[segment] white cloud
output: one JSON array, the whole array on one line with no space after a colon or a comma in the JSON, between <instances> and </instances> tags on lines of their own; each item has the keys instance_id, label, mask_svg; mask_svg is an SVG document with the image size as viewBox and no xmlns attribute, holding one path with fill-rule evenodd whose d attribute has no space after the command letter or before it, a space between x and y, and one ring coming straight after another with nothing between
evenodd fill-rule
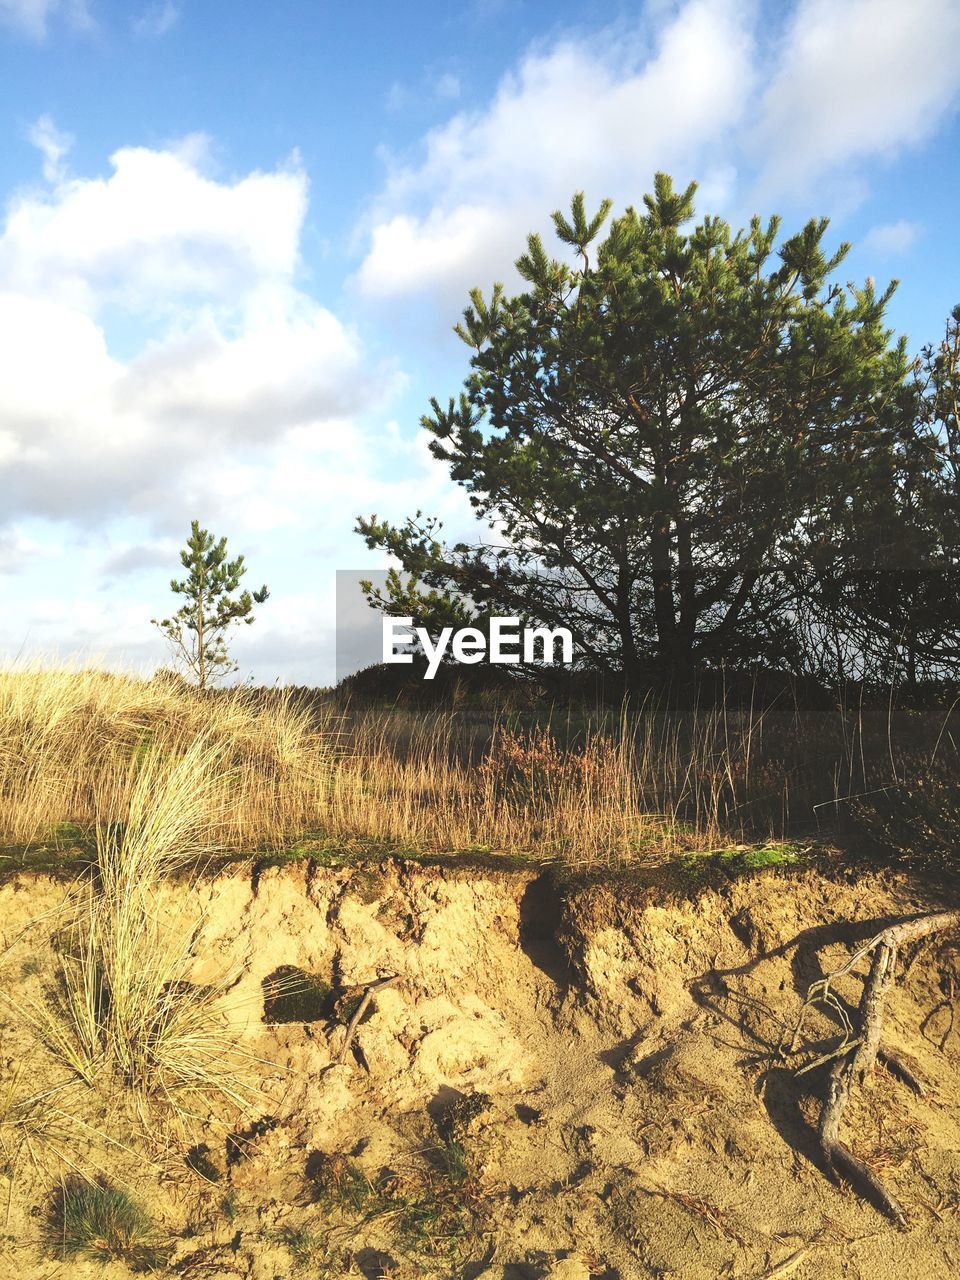
<instances>
[{"instance_id":1,"label":"white cloud","mask_svg":"<svg viewBox=\"0 0 960 1280\"><path fill-rule=\"evenodd\" d=\"M307 180L296 164L230 178L213 176L202 138L161 149L125 148L114 155L107 177L65 176L53 154L48 187L18 192L0 227L0 571L31 570L10 578L0 648L88 652L147 663L166 660L161 641L150 633L149 620L162 606L190 519L199 518L249 557L251 573L275 586L277 600L307 590L322 598L334 567L379 562L352 532L357 513L377 510L397 520L421 503L451 512L467 507L438 463L398 433L365 425L404 384L394 365L370 358L353 328L301 287L300 240L307 199ZM246 658L261 678L323 679L332 672L332 615L326 614L324 635L296 636L291 611L270 602ZM17 530L36 528L45 555L39 558ZM61 137L47 120L37 138ZM305 589L304 574L313 565L317 579ZM48 549L65 552L55 565ZM321 626L319 605L309 617Z\"/></svg>"},{"instance_id":2,"label":"white cloud","mask_svg":"<svg viewBox=\"0 0 960 1280\"><path fill-rule=\"evenodd\" d=\"M438 282L462 283L460 277L468 263L471 269L487 259L504 260L500 250L509 253L507 237L513 237L515 219L506 216L502 210L483 206L459 205L449 209L438 207L421 217L407 214L398 214L378 224L373 230L371 249L359 272L359 283L364 292L374 295L397 295Z\"/></svg>"},{"instance_id":3,"label":"white cloud","mask_svg":"<svg viewBox=\"0 0 960 1280\"><path fill-rule=\"evenodd\" d=\"M337 563L375 561L351 531L358 512L377 508L398 518L422 500L449 507L449 481L402 440L365 429L361 421L403 384L395 368L369 358L353 329L299 286L299 242L306 201L306 179L295 165L227 180L206 173L206 150L196 142L163 149L127 148L116 155L108 178L65 177L51 171L50 188L19 193L0 226L0 574L6 575L6 614L0 622L0 647L7 653L82 650L117 663L168 661L148 622L163 605L190 519L200 518L250 559L251 573L270 582L279 601L306 590L322 601ZM238 657L261 678L325 679L332 674L332 612L316 603L310 612L271 601L253 637L238 640ZM141 335L137 350L118 353L110 342L112 333ZM60 137L51 122L44 122L43 139ZM317 578L304 589L304 573L313 564Z\"/></svg>"},{"instance_id":4,"label":"white cloud","mask_svg":"<svg viewBox=\"0 0 960 1280\"><path fill-rule=\"evenodd\" d=\"M307 198L305 175L295 166L220 181L204 173L205 147L195 139L163 151L128 147L115 154L108 178L54 178L49 191L21 193L12 203L0 231L0 347L5 353L0 385L0 521L29 515L99 525L129 510L156 524L180 518L188 501L202 507L223 453L268 467L294 429L342 434L341 424L396 387L396 375L365 360L357 337L339 318L298 288L299 239ZM131 313L149 336L137 353L121 359L112 352L103 313ZM47 119L38 137L61 138Z\"/></svg>"},{"instance_id":5,"label":"white cloud","mask_svg":"<svg viewBox=\"0 0 960 1280\"><path fill-rule=\"evenodd\" d=\"M689 0L658 33L653 47L613 30L591 41L569 40L527 54L517 71L503 78L487 110L461 113L427 135L421 163L395 166L371 218L370 248L359 274L360 289L370 294L395 294L436 283L474 283L491 272L501 273L522 246L517 239L552 206L566 205L573 190L583 187L594 204L607 194L632 200L649 187L654 169L712 171L711 152L741 119L753 76L748 18L754 6L734 0Z\"/></svg>"},{"instance_id":6,"label":"white cloud","mask_svg":"<svg viewBox=\"0 0 960 1280\"><path fill-rule=\"evenodd\" d=\"M863 200L867 187L860 167L866 159L923 141L939 126L960 90L960 4L951 0L797 0L776 45L769 44L770 11L743 0L690 0L648 4L633 30L620 24L595 37L535 46L499 84L486 108L457 114L425 136L418 159L391 158L384 187L360 229L366 252L356 280L363 294L382 297L434 290L459 299L467 286L506 277L529 229L546 227L548 210L566 205L574 189L584 189L591 205L610 195L620 207L650 189L654 170L666 169L679 180L701 179L700 205L723 209L816 189L821 208L846 209Z\"/></svg>"},{"instance_id":7,"label":"white cloud","mask_svg":"<svg viewBox=\"0 0 960 1280\"><path fill-rule=\"evenodd\" d=\"M224 455L244 454L269 467L270 451L283 448L291 430L298 427L343 438L340 416L369 408L375 394L355 339L331 313L298 297L274 302L261 316L253 307L240 312L237 333L229 334L207 315L182 333L155 342L127 364L110 356L103 334L92 319L61 305L7 293L0 295L0 340L9 363L0 386L0 465L0 519L28 513L98 525L127 509L156 521L180 516L186 497L200 504L213 489L212 478L221 473Z\"/></svg>"},{"instance_id":8,"label":"white cloud","mask_svg":"<svg viewBox=\"0 0 960 1280\"><path fill-rule=\"evenodd\" d=\"M164 150L128 146L111 156L112 174L105 178L67 178L57 175L50 192L28 191L11 201L0 241L0 277L8 288L76 306L91 314L112 303L136 312L149 313L189 297L232 298L266 279L291 280L298 263L299 237L307 201L307 178L296 164L267 173L255 172L235 181L218 181L203 174L207 148L201 136ZM48 119L45 136L59 137Z\"/></svg>"},{"instance_id":9,"label":"white cloud","mask_svg":"<svg viewBox=\"0 0 960 1280\"><path fill-rule=\"evenodd\" d=\"M922 234L923 229L920 224L902 219L895 222L876 226L867 233L862 242L862 247L867 251L890 256L906 252Z\"/></svg>"},{"instance_id":10,"label":"white cloud","mask_svg":"<svg viewBox=\"0 0 960 1280\"><path fill-rule=\"evenodd\" d=\"M779 63L760 104L761 118L754 141L762 155L763 183L768 188L802 187L818 174L854 160L922 141L933 132L960 89L960 6L953 0L803 0L794 9L780 52Z\"/></svg>"},{"instance_id":11,"label":"white cloud","mask_svg":"<svg viewBox=\"0 0 960 1280\"><path fill-rule=\"evenodd\" d=\"M86 30L93 26L93 21L86 0L0 0L0 24L8 27L32 40L43 41L47 36L50 23L55 18L63 18L74 30Z\"/></svg>"},{"instance_id":12,"label":"white cloud","mask_svg":"<svg viewBox=\"0 0 960 1280\"><path fill-rule=\"evenodd\" d=\"M132 28L135 35L141 38L158 38L167 33L178 21L180 14L179 6L169 0L160 0L160 2L151 5L143 11L140 15L133 19Z\"/></svg>"},{"instance_id":13,"label":"white cloud","mask_svg":"<svg viewBox=\"0 0 960 1280\"><path fill-rule=\"evenodd\" d=\"M38 118L30 128L27 135L28 139L43 155L43 176L48 183L60 182L64 176L62 161L72 148L74 140L72 136L58 130L50 116L45 114Z\"/></svg>"}]
</instances>

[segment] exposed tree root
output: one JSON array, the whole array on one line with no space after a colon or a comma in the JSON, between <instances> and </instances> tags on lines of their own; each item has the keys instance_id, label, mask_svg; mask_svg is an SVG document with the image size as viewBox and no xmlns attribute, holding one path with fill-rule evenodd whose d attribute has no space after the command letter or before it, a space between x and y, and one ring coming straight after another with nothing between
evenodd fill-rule
<instances>
[{"instance_id":1,"label":"exposed tree root","mask_svg":"<svg viewBox=\"0 0 960 1280\"><path fill-rule=\"evenodd\" d=\"M398 983L401 979L401 974L387 977L381 978L367 984L362 998L353 1014L348 1026L343 1044L336 1060L337 1064L343 1064L358 1027L371 1001L377 993Z\"/></svg>"},{"instance_id":2,"label":"exposed tree root","mask_svg":"<svg viewBox=\"0 0 960 1280\"><path fill-rule=\"evenodd\" d=\"M886 928L854 953L840 968L810 986L788 1050L796 1053L808 1009L817 1004L827 1005L839 1018L844 1033L840 1045L801 1068L800 1074L833 1060L829 1084L819 1123L819 1144L829 1166L840 1177L867 1192L880 1208L902 1228L908 1219L898 1201L864 1163L840 1139L841 1120L852 1089L863 1083L879 1056L900 1079L921 1096L924 1086L901 1056L881 1046L883 1014L901 948L931 934L960 925L960 911L948 911L908 919ZM872 954L871 965L854 1021L832 988L838 978L850 972L859 959Z\"/></svg>"}]
</instances>

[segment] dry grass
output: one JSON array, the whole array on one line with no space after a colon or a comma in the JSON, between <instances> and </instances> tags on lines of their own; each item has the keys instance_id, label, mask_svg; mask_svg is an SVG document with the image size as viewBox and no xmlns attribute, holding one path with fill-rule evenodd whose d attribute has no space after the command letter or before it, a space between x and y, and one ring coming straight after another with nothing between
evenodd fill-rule
<instances>
[{"instance_id":1,"label":"dry grass","mask_svg":"<svg viewBox=\"0 0 960 1280\"><path fill-rule=\"evenodd\" d=\"M173 762L186 757L200 737L218 757L217 785L205 793L217 818L208 834L213 842L232 849L277 845L312 823L327 780L328 751L306 715L281 696L264 699L241 689L203 699L175 680L140 680L88 668L52 670L24 667L0 672L0 834L11 843L45 840L65 823L92 832L98 822L124 821L145 758Z\"/></svg>"},{"instance_id":2,"label":"dry grass","mask_svg":"<svg viewBox=\"0 0 960 1280\"><path fill-rule=\"evenodd\" d=\"M251 1072L224 1004L234 975L228 973L201 984L191 979L197 963L196 943L204 919L189 907L190 895L180 895L180 906L170 903L167 881L171 873L203 856L222 821L224 743L201 734L176 757L152 746L140 757L130 788L124 821L98 824L96 864L79 876L63 907L58 980L42 997L23 1004L6 999L25 1018L48 1053L77 1079L92 1088L127 1089L138 1105L166 1102L175 1115L187 1115L197 1096L217 1095L240 1107L251 1098L245 1079Z\"/></svg>"},{"instance_id":3,"label":"dry grass","mask_svg":"<svg viewBox=\"0 0 960 1280\"><path fill-rule=\"evenodd\" d=\"M663 861L678 855L786 838L795 808L810 821L812 802L836 795L851 770L838 766L839 744L823 745L823 726L792 735L796 754L806 752L817 761L813 780L784 755L784 714L771 724L763 712L722 707L669 712L649 703L628 714L596 711L519 724L516 716L471 717L459 711L418 714L395 707L345 715L339 734L343 749L331 778L322 828L338 838L388 842L411 849L504 851L591 865Z\"/></svg>"},{"instance_id":4,"label":"dry grass","mask_svg":"<svg viewBox=\"0 0 960 1280\"><path fill-rule=\"evenodd\" d=\"M862 691L803 704L785 687L765 704L741 694L678 707L651 698L619 710L574 703L555 709L469 704L431 711L401 706L339 707L330 701L319 704L328 730L335 728L337 748L314 830L336 841L358 841L423 851L492 850L594 866L658 862L684 855L766 845L852 827L851 814L889 795L902 795L904 776L928 776L934 757L945 770L957 770L957 749L951 731L960 709L946 702L919 707Z\"/></svg>"},{"instance_id":5,"label":"dry grass","mask_svg":"<svg viewBox=\"0 0 960 1280\"><path fill-rule=\"evenodd\" d=\"M143 681L89 669L48 671L30 668L0 673L0 832L10 843L48 840L62 830L101 831L97 853L108 882L115 871L103 835L123 826L123 856L135 881L145 851L156 843L137 796L152 795L159 770L182 792L170 811L187 814L204 847L228 850L283 849L304 835L425 850L491 849L592 862L712 847L724 840L723 815L738 787L749 746L723 742L719 717L694 717L684 729L649 715L594 724L567 747L550 727L511 732L488 713L472 726L459 712L417 714L388 707L362 713L283 695L238 690L204 698L171 681ZM199 741L212 767L200 768Z\"/></svg>"},{"instance_id":6,"label":"dry grass","mask_svg":"<svg viewBox=\"0 0 960 1280\"><path fill-rule=\"evenodd\" d=\"M644 791L642 747L636 736L619 725L608 731L592 730L576 746L564 747L548 726L517 731L498 724L491 733L470 736L453 715L435 714L408 726L402 713L373 712L353 723L349 737L351 752L340 760L331 783L325 827L341 837L385 841L415 849L491 850L591 862L669 853L688 846L692 834L709 843L719 838L715 815L704 811L696 833L678 814L675 805L659 805Z\"/></svg>"},{"instance_id":7,"label":"dry grass","mask_svg":"<svg viewBox=\"0 0 960 1280\"><path fill-rule=\"evenodd\" d=\"M942 716L933 710L925 719L907 711L893 724L887 705L800 709L784 697L765 709L729 702L670 711L649 701L626 716L572 705L561 715L473 705L430 711L393 706L356 707L317 693L235 690L204 697L170 679L145 681L89 669L49 671L26 668L0 672L0 837L12 844L48 841L66 828L88 836L139 821L131 811L146 765L166 769L187 762L177 777L202 808L203 846L233 852L288 849L310 836L312 848L339 845L420 851L491 850L592 865L644 861L787 838L795 828L834 820L836 798L873 790L896 778L890 731L916 744L926 735L944 755ZM202 782L193 776L198 740L214 763ZM125 858L140 858L137 838L124 836Z\"/></svg>"}]
</instances>

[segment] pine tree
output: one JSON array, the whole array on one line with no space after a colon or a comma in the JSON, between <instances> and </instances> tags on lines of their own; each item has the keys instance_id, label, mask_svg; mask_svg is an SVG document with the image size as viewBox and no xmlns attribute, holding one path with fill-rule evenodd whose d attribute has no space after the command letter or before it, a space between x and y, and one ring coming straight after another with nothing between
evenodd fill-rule
<instances>
[{"instance_id":1,"label":"pine tree","mask_svg":"<svg viewBox=\"0 0 960 1280\"><path fill-rule=\"evenodd\" d=\"M177 662L193 676L201 693L226 674L238 668L229 655L226 636L231 627L241 623L248 625L254 622L253 605L264 603L270 594L266 585L252 593L246 590L238 595L240 580L246 571L243 555L228 561L226 537L217 539L194 519L186 546L180 553L181 564L188 572L183 580L171 579L170 587L175 594L184 598L185 603L168 618L152 620L170 644Z\"/></svg>"},{"instance_id":2,"label":"pine tree","mask_svg":"<svg viewBox=\"0 0 960 1280\"><path fill-rule=\"evenodd\" d=\"M798 594L807 593L823 554L864 545L854 525L860 512L886 511L898 436L911 411L907 353L883 322L891 291L830 282L848 247L826 250L827 219L816 219L784 238L777 217L737 230L715 216L693 224L695 183L679 192L659 173L642 209L628 208L598 240L610 203L590 217L578 193L568 216L553 214L564 260L554 260L536 234L516 264L527 288L511 298L498 283L488 297L476 289L456 331L474 352L463 392L446 406L434 399L422 423L432 437L430 447L498 535L494 543L442 545L434 521L416 518L397 528L371 515L356 526L370 547L385 549L433 592L457 594L480 610L573 629L580 658L640 685L654 672L686 673L723 664L804 665L796 625Z\"/></svg>"}]
</instances>

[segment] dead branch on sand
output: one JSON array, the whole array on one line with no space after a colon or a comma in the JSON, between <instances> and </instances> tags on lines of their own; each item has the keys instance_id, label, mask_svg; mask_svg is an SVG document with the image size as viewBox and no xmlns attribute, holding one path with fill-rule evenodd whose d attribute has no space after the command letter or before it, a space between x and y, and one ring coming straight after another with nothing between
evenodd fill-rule
<instances>
[{"instance_id":1,"label":"dead branch on sand","mask_svg":"<svg viewBox=\"0 0 960 1280\"><path fill-rule=\"evenodd\" d=\"M402 975L394 975L373 981L366 986L363 996L353 1014L347 1027L346 1035L343 1044L336 1060L337 1064L342 1064L345 1058L361 1020L374 996L379 992L398 983Z\"/></svg>"},{"instance_id":2,"label":"dead branch on sand","mask_svg":"<svg viewBox=\"0 0 960 1280\"><path fill-rule=\"evenodd\" d=\"M887 1215L903 1228L907 1218L900 1204L871 1170L840 1139L840 1123L853 1086L863 1084L879 1056L901 1080L920 1095L924 1091L920 1082L900 1056L880 1045L886 998L892 983L900 949L931 934L960 925L960 911L946 911L901 921L880 932L846 960L843 966L810 985L789 1045L789 1053L796 1053L808 1009L817 1004L825 1005L839 1017L844 1036L836 1048L802 1067L798 1075L832 1060L828 1089L820 1118L818 1135L821 1149L829 1166L838 1176L866 1188ZM873 957L853 1025L843 1001L834 993L833 985L867 954Z\"/></svg>"}]
</instances>

